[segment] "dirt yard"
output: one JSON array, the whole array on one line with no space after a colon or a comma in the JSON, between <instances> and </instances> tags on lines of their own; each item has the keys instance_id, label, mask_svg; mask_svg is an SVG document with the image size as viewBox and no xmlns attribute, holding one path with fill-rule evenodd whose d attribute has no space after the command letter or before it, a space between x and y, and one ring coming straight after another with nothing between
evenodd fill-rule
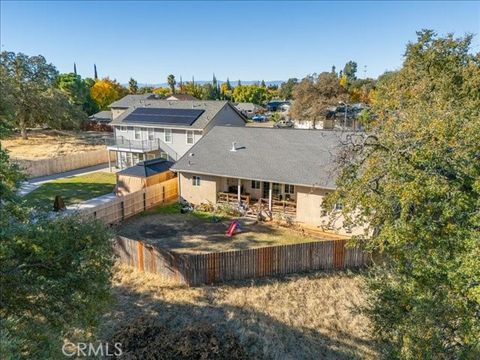
<instances>
[{"instance_id":1,"label":"dirt yard","mask_svg":"<svg viewBox=\"0 0 480 360\"><path fill-rule=\"evenodd\" d=\"M155 274L139 273L126 265L117 265L114 275L113 288L116 303L113 309L102 318L101 337L105 340L122 340L127 358L142 358L140 354L149 355L152 359L157 352L162 359L187 359L194 353L196 358L207 358L341 359L376 359L379 355L371 338L368 320L357 309L365 302L360 287L363 281L363 273L339 272L322 272L271 279L241 281L222 285L190 288L168 284ZM225 349L236 352L225 358ZM138 357L127 357L134 354Z\"/></svg>"},{"instance_id":2,"label":"dirt yard","mask_svg":"<svg viewBox=\"0 0 480 360\"><path fill-rule=\"evenodd\" d=\"M32 130L28 132L28 139L24 141L19 134L17 134L7 139L1 141L1 146L8 150L10 157L25 160L34 160L72 154L75 153L105 149L105 143L104 138L111 137L111 133L61 131L49 130Z\"/></svg>"},{"instance_id":3,"label":"dirt yard","mask_svg":"<svg viewBox=\"0 0 480 360\"><path fill-rule=\"evenodd\" d=\"M123 222L117 229L118 234L129 238L144 241L167 250L173 250L184 253L199 253L246 249L258 247L289 244L301 242L318 241L317 238L305 236L300 233L284 228L266 225L250 219L240 219L240 230L231 237L226 237L226 232L232 220L228 218L224 218L217 222L212 221L212 216L200 216L193 214L149 214L133 217Z\"/></svg>"}]
</instances>

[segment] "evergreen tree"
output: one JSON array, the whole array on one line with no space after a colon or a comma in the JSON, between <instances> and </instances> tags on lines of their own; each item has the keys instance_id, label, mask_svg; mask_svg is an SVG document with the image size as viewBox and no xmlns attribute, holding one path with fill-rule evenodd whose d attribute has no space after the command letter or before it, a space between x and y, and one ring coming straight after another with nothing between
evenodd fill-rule
<instances>
[{"instance_id":1,"label":"evergreen tree","mask_svg":"<svg viewBox=\"0 0 480 360\"><path fill-rule=\"evenodd\" d=\"M74 74L77 75L76 63L74 61Z\"/></svg>"},{"instance_id":2,"label":"evergreen tree","mask_svg":"<svg viewBox=\"0 0 480 360\"><path fill-rule=\"evenodd\" d=\"M129 83L129 90L130 94L136 94L138 91L138 84L136 80L132 78L130 78Z\"/></svg>"},{"instance_id":3,"label":"evergreen tree","mask_svg":"<svg viewBox=\"0 0 480 360\"><path fill-rule=\"evenodd\" d=\"M226 85L226 89L230 91L231 89L232 91L232 87L231 85L228 77L227 76Z\"/></svg>"},{"instance_id":4,"label":"evergreen tree","mask_svg":"<svg viewBox=\"0 0 480 360\"><path fill-rule=\"evenodd\" d=\"M262 79L260 86L263 88L267 87L266 86L266 84L264 80Z\"/></svg>"},{"instance_id":5,"label":"evergreen tree","mask_svg":"<svg viewBox=\"0 0 480 360\"><path fill-rule=\"evenodd\" d=\"M169 74L171 75L168 75L167 82L170 88L171 92L171 94L175 94L175 87L176 83L175 76L173 74Z\"/></svg>"},{"instance_id":6,"label":"evergreen tree","mask_svg":"<svg viewBox=\"0 0 480 360\"><path fill-rule=\"evenodd\" d=\"M98 80L98 75L97 71L96 64L94 64L94 79L97 80Z\"/></svg>"}]
</instances>

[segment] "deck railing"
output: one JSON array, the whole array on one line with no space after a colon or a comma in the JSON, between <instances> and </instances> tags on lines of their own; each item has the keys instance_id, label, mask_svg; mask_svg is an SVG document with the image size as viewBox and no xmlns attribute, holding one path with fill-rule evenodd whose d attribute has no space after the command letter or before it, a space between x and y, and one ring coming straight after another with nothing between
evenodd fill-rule
<instances>
[{"instance_id":1,"label":"deck railing","mask_svg":"<svg viewBox=\"0 0 480 360\"><path fill-rule=\"evenodd\" d=\"M107 139L106 144L110 150L114 150L119 151L126 149L129 151L140 150L144 152L160 150L166 153L172 160L176 161L179 157L176 151L174 150L167 144L159 138L150 140L133 140L122 137L118 137L115 139Z\"/></svg>"},{"instance_id":2,"label":"deck railing","mask_svg":"<svg viewBox=\"0 0 480 360\"><path fill-rule=\"evenodd\" d=\"M297 206L295 201L287 200L280 200L272 199L272 213L281 213L293 216L297 215L296 214L296 208ZM269 199L265 198L261 198L257 200L253 201L250 196L251 195L241 194L240 198L243 204L248 204L250 209L258 211L265 210L269 210ZM220 192L217 195L217 201L221 203L238 204L238 193Z\"/></svg>"}]
</instances>

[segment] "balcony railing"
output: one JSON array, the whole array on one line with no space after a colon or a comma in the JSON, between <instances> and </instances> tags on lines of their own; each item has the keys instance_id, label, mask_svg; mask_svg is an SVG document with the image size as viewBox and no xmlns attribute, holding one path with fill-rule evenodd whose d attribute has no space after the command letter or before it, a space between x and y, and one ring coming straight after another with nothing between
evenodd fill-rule
<instances>
[{"instance_id":1,"label":"balcony railing","mask_svg":"<svg viewBox=\"0 0 480 360\"><path fill-rule=\"evenodd\" d=\"M176 151L160 139L144 140L133 140L127 139L123 137L118 137L115 139L107 139L106 144L110 150L123 151L137 151L148 152L158 150L165 152L172 160L176 161L179 157Z\"/></svg>"}]
</instances>

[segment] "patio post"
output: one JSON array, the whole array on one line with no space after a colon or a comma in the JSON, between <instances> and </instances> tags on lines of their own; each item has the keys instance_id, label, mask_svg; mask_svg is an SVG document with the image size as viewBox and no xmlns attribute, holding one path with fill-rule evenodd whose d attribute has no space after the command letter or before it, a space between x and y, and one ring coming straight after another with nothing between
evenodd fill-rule
<instances>
[{"instance_id":1,"label":"patio post","mask_svg":"<svg viewBox=\"0 0 480 360\"><path fill-rule=\"evenodd\" d=\"M109 172L112 172L111 165L111 154L110 150L106 150L108 151L108 158L109 168Z\"/></svg>"},{"instance_id":2,"label":"patio post","mask_svg":"<svg viewBox=\"0 0 480 360\"><path fill-rule=\"evenodd\" d=\"M269 187L269 200L268 204L269 208L269 211L272 211L272 192L273 184L274 183L270 182Z\"/></svg>"},{"instance_id":3,"label":"patio post","mask_svg":"<svg viewBox=\"0 0 480 360\"><path fill-rule=\"evenodd\" d=\"M238 179L237 188L237 194L238 204L241 205L241 179Z\"/></svg>"}]
</instances>

